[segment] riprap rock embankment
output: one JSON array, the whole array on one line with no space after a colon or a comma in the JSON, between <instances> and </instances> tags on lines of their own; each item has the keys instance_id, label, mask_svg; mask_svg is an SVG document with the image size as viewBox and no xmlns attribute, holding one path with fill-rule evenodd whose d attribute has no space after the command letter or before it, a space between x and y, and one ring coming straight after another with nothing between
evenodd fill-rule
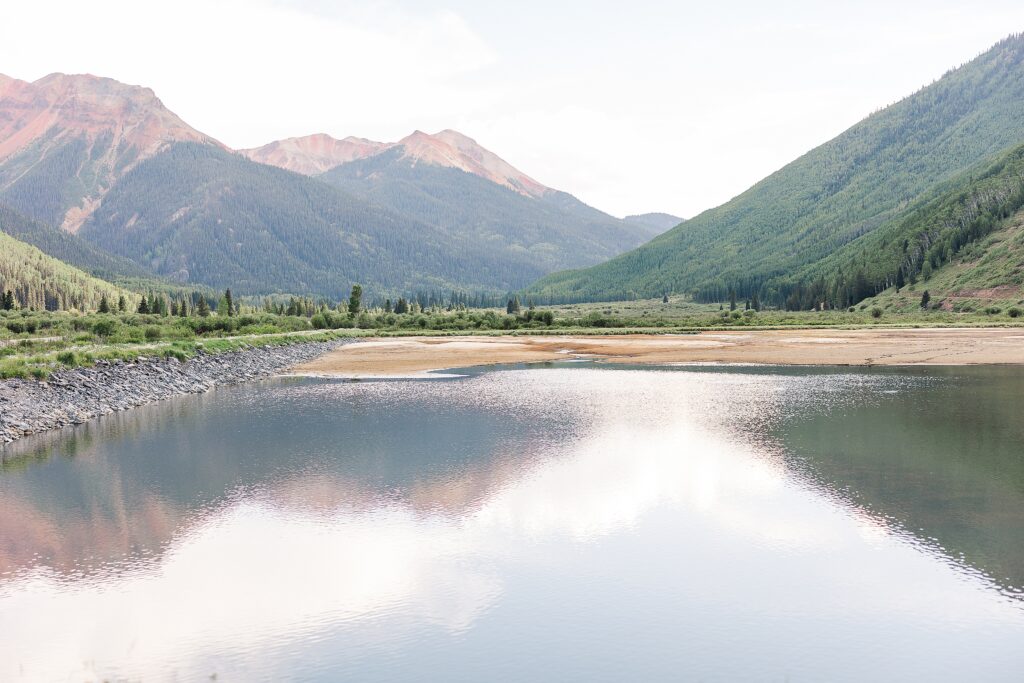
<instances>
[{"instance_id":1,"label":"riprap rock embankment","mask_svg":"<svg viewBox=\"0 0 1024 683\"><path fill-rule=\"evenodd\" d=\"M206 392L214 387L266 378L287 368L313 359L345 343L347 339L323 342L305 342L282 346L262 346L215 354L201 354L184 362L174 358L142 358L132 361L98 361L95 366L63 370L53 373L48 381L18 380L0 381L0 443L9 443L24 436L83 422L98 417L182 395Z\"/></svg>"}]
</instances>

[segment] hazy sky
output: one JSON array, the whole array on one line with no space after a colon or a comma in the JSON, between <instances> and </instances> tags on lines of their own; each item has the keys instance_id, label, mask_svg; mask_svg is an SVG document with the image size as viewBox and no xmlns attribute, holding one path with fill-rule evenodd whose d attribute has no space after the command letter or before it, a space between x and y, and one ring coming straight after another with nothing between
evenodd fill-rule
<instances>
[{"instance_id":1,"label":"hazy sky","mask_svg":"<svg viewBox=\"0 0 1024 683\"><path fill-rule=\"evenodd\" d=\"M572 192L589 203L615 214L665 210L687 217L718 204L873 111L908 94L1011 33L1024 31L1024 4L1020 0L811 2L688 2L574 0L330 2L326 0L180 0L166 2L127 0L5 2L0 23L0 73L31 81L53 71L94 73L153 88L165 104L194 126L233 147L257 146L273 139L316 132L395 140L418 128L430 132L450 127L463 131L543 183Z\"/></svg>"}]
</instances>

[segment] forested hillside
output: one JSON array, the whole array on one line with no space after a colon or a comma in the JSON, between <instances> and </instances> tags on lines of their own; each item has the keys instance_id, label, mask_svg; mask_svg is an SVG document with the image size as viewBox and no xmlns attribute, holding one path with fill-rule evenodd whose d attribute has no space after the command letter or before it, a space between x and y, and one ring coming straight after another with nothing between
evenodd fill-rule
<instances>
[{"instance_id":1,"label":"forested hillside","mask_svg":"<svg viewBox=\"0 0 1024 683\"><path fill-rule=\"evenodd\" d=\"M66 310L95 311L99 307L102 296L107 296L109 305L116 306L120 296L124 296L128 304L135 307L138 297L83 272L45 254L36 248L19 241L2 231L4 226L0 221L0 294L12 293L15 307L39 310Z\"/></svg>"},{"instance_id":2,"label":"forested hillside","mask_svg":"<svg viewBox=\"0 0 1024 683\"><path fill-rule=\"evenodd\" d=\"M1024 116L1020 115L1024 92L1024 36L1017 35L1001 42L980 57L898 103L877 112L833 140L809 152L724 205L706 212L635 250L590 269L552 274L527 289L541 301L625 299L673 292L691 294L703 301L725 300L733 289L741 299L758 294L781 305L786 297L782 287L769 291L775 284L910 211L922 197L969 168L1024 140Z\"/></svg>"},{"instance_id":3,"label":"forested hillside","mask_svg":"<svg viewBox=\"0 0 1024 683\"><path fill-rule=\"evenodd\" d=\"M112 255L94 246L78 236L27 218L9 207L0 204L0 229L19 240L32 245L51 256L101 279L111 280L124 278L139 279L152 279L153 274L130 260Z\"/></svg>"},{"instance_id":4,"label":"forested hillside","mask_svg":"<svg viewBox=\"0 0 1024 683\"><path fill-rule=\"evenodd\" d=\"M885 310L904 311L937 310L964 313L974 312L995 315L1006 313L1012 318L1024 318L1024 209L1008 219L986 236L966 245L948 263L933 271L929 277L919 277L916 283L910 283L899 289L892 287L860 304Z\"/></svg>"},{"instance_id":5,"label":"forested hillside","mask_svg":"<svg viewBox=\"0 0 1024 683\"><path fill-rule=\"evenodd\" d=\"M403 156L403 148L399 146L370 157L341 165L318 177L323 181L384 207L436 227L452 239L485 247L515 269L516 277L508 283L518 289L551 270L597 263L638 245L658 232L645 225L627 224L584 204L571 195L551 190L535 198L459 169L423 163L412 163Z\"/></svg>"},{"instance_id":6,"label":"forested hillside","mask_svg":"<svg viewBox=\"0 0 1024 683\"><path fill-rule=\"evenodd\" d=\"M511 259L509 251L491 242L479 241L367 202L320 181L252 161L209 145L181 143L139 165L117 183L78 234L94 245L134 261L153 272L181 283L200 283L245 294L314 293L337 299L347 294L353 282L363 283L373 295L434 287L502 291L525 283L524 269L532 255Z\"/></svg>"},{"instance_id":7,"label":"forested hillside","mask_svg":"<svg viewBox=\"0 0 1024 683\"><path fill-rule=\"evenodd\" d=\"M962 259L965 252L978 256L985 238L1006 227L1008 220L1024 206L1024 146L1016 146L993 162L984 164L949 183L933 197L924 198L902 218L890 222L799 273L771 281L764 287L771 297L783 299L790 310L845 307L894 287L901 290L905 285L929 281L937 270ZM994 283L1020 285L1024 276L1024 260L1013 269L1000 271L1006 282Z\"/></svg>"}]
</instances>

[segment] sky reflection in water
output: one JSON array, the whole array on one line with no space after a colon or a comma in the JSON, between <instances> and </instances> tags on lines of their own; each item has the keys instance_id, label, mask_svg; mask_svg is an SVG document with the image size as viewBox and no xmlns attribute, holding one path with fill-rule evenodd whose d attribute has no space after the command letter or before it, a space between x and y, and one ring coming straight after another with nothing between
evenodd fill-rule
<instances>
[{"instance_id":1,"label":"sky reflection in water","mask_svg":"<svg viewBox=\"0 0 1024 683\"><path fill-rule=\"evenodd\" d=\"M919 402L951 383L942 373L844 373L809 371L666 371L554 367L481 372L460 380L353 383L305 380L248 385L152 407L10 448L0 480L0 680L194 679L217 673L219 680L438 678L612 679L634 677L782 680L900 678L1013 680L1023 662L1024 614L1012 577L992 577L928 535L907 533L845 455L839 468L819 454L835 451L817 424L842 425L877 410L872 426L898 440ZM1021 489L995 493L982 489L1008 526L998 540L1021 538ZM996 516L968 520L982 534ZM911 504L903 517L921 521Z\"/></svg>"}]
</instances>

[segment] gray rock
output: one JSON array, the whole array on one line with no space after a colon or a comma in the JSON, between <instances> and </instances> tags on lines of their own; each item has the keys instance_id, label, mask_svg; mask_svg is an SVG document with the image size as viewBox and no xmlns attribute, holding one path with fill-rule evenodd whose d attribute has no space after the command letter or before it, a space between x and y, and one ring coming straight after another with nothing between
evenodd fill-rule
<instances>
[{"instance_id":1,"label":"gray rock","mask_svg":"<svg viewBox=\"0 0 1024 683\"><path fill-rule=\"evenodd\" d=\"M9 443L28 434L84 422L97 417L177 396L204 392L216 387L269 377L289 367L308 361L353 340L337 340L328 342L309 342L280 347L253 347L216 355L201 354L185 362L176 359L142 358L133 363L98 361L94 367L56 371L48 381L20 380L0 381L0 443Z\"/></svg>"}]
</instances>

